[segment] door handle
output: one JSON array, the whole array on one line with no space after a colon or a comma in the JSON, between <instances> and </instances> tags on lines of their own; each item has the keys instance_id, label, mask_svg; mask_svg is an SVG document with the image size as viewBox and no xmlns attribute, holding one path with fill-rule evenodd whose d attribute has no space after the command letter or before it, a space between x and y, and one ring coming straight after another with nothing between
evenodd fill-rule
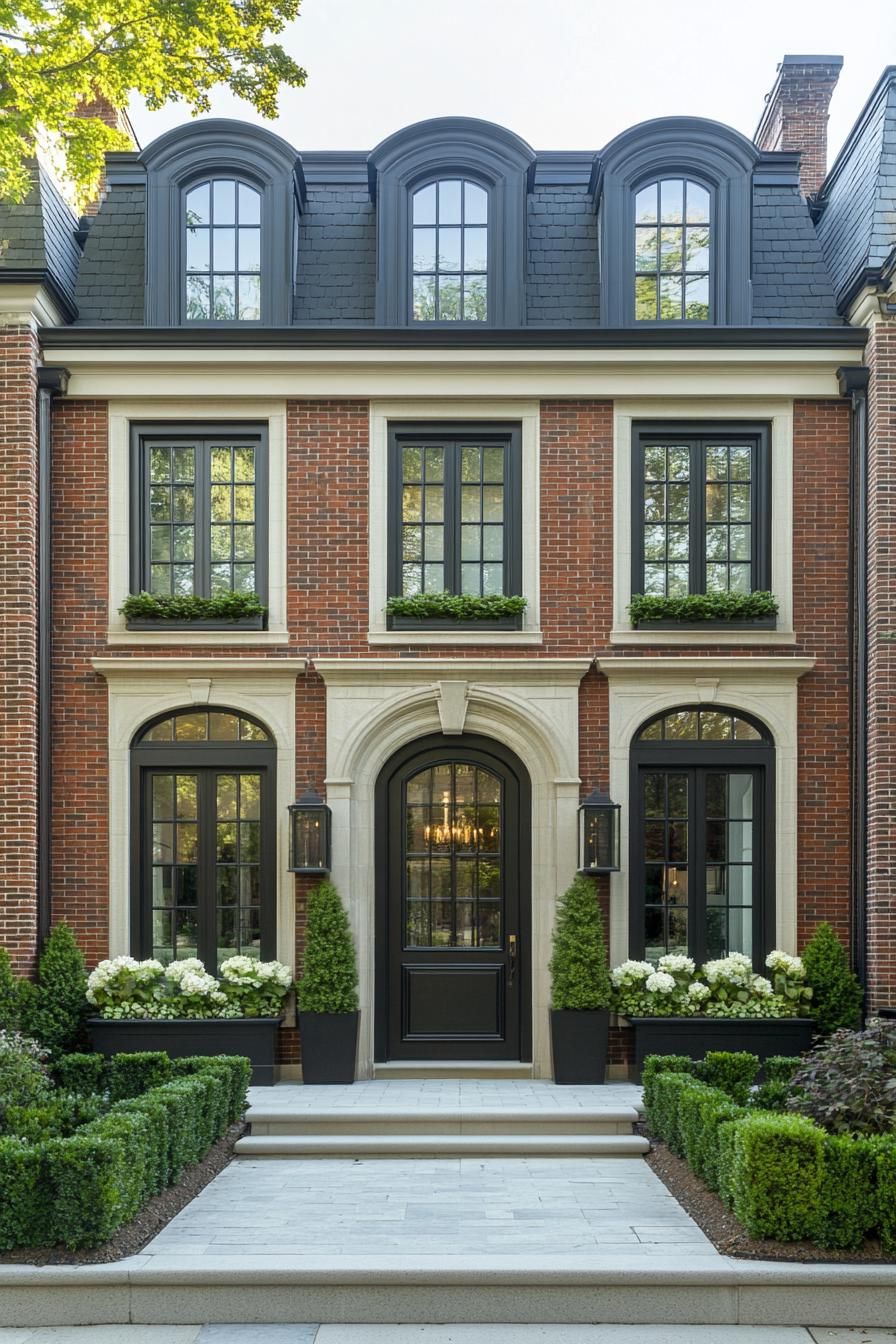
<instances>
[{"instance_id":1,"label":"door handle","mask_svg":"<svg viewBox=\"0 0 896 1344\"><path fill-rule=\"evenodd\" d=\"M510 963L509 968L509 983L512 987L515 978L517 955L517 934L510 934L508 939Z\"/></svg>"}]
</instances>

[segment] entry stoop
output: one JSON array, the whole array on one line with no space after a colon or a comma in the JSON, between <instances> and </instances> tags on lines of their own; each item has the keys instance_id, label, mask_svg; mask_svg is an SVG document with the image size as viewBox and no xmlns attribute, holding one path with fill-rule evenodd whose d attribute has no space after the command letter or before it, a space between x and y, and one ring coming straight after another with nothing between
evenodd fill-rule
<instances>
[{"instance_id":1,"label":"entry stoop","mask_svg":"<svg viewBox=\"0 0 896 1344\"><path fill-rule=\"evenodd\" d=\"M526 1096L515 1096L513 1083L502 1089L501 1104L455 1098L451 1100L423 1088L409 1092L399 1084L394 1093L381 1087L377 1105L345 1105L344 1098L320 1096L326 1089L315 1089L313 1101L301 1087L293 1095L293 1105L255 1105L246 1113L251 1132L236 1143L235 1154L239 1158L310 1157L391 1157L526 1156L639 1157L649 1149L648 1141L633 1131L639 1117L635 1107L612 1102L580 1101L576 1104L526 1105Z\"/></svg>"}]
</instances>

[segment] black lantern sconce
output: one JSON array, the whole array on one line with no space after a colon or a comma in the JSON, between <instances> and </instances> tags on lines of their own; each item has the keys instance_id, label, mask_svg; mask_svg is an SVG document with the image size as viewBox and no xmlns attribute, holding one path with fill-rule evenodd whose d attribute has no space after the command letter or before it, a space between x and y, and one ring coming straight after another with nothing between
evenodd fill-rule
<instances>
[{"instance_id":1,"label":"black lantern sconce","mask_svg":"<svg viewBox=\"0 0 896 1344\"><path fill-rule=\"evenodd\" d=\"M331 864L331 810L310 784L308 788L288 809L290 817L290 871L295 873L318 874L329 873Z\"/></svg>"},{"instance_id":2,"label":"black lantern sconce","mask_svg":"<svg viewBox=\"0 0 896 1344\"><path fill-rule=\"evenodd\" d=\"M591 875L619 871L620 805L612 802L608 795L595 790L579 805L579 872Z\"/></svg>"}]
</instances>

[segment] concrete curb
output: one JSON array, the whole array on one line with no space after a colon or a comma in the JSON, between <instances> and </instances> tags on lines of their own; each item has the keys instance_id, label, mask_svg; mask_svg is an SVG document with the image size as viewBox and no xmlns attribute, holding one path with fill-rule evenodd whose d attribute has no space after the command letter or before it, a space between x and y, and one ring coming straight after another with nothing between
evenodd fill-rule
<instances>
[{"instance_id":1,"label":"concrete curb","mask_svg":"<svg viewBox=\"0 0 896 1344\"><path fill-rule=\"evenodd\" d=\"M210 1323L287 1323L304 1319L327 1323L450 1322L799 1325L809 1319L824 1327L850 1325L859 1319L869 1326L889 1327L896 1318L896 1266L787 1265L726 1259L691 1268L672 1258L656 1258L649 1266L618 1256L601 1264L596 1257L513 1256L455 1257L447 1264L432 1257L383 1256L354 1257L335 1267L331 1258L276 1256L257 1266L210 1267L196 1259L137 1256L110 1266L0 1266L0 1324L21 1326L135 1323L177 1324L198 1318Z\"/></svg>"}]
</instances>

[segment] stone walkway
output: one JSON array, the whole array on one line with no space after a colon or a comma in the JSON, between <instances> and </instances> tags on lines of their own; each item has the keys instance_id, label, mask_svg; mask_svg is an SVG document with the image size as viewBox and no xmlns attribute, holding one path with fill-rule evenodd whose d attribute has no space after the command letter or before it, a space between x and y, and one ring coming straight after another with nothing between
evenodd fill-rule
<instances>
[{"instance_id":1,"label":"stone walkway","mask_svg":"<svg viewBox=\"0 0 896 1344\"><path fill-rule=\"evenodd\" d=\"M114 1326L50 1327L35 1329L0 1329L0 1344L646 1344L732 1344L896 1344L896 1329L864 1329L726 1326L617 1326L557 1325L306 1325Z\"/></svg>"},{"instance_id":2,"label":"stone walkway","mask_svg":"<svg viewBox=\"0 0 896 1344\"><path fill-rule=\"evenodd\" d=\"M249 1089L250 1108L260 1113L290 1109L298 1113L322 1108L416 1112L446 1108L477 1110L506 1107L517 1110L560 1111L640 1105L641 1087L634 1084L616 1083L603 1086L557 1086L546 1080L419 1079L411 1080L364 1081L346 1085L315 1086L287 1083Z\"/></svg>"},{"instance_id":3,"label":"stone walkway","mask_svg":"<svg viewBox=\"0 0 896 1344\"><path fill-rule=\"evenodd\" d=\"M328 1256L335 1265L345 1258L364 1256L434 1257L443 1268L456 1256L602 1254L649 1260L653 1256L685 1251L689 1262L721 1259L717 1251L645 1163L637 1159L484 1158L438 1159L318 1159L240 1160L230 1165L146 1247L141 1257L203 1257L205 1261L278 1256Z\"/></svg>"}]
</instances>

